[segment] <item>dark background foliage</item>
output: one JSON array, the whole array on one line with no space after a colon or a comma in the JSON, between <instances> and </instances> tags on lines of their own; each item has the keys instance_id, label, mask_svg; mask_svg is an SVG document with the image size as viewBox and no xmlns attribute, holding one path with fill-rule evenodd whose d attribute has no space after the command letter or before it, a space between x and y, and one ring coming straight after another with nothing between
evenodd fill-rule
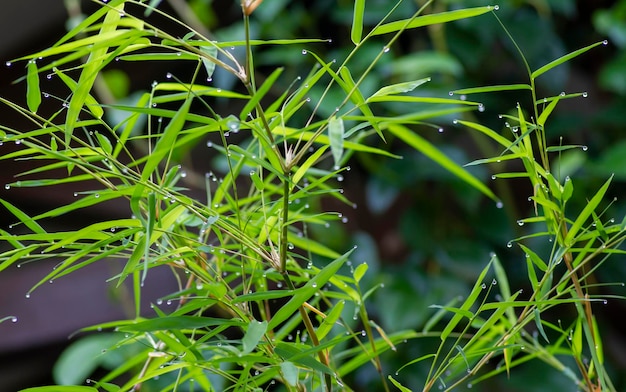
<instances>
[{"instance_id":1,"label":"dark background foliage","mask_svg":"<svg viewBox=\"0 0 626 392\"><path fill-rule=\"evenodd\" d=\"M503 171L505 167L474 167L474 173L488 183L505 202L502 210L425 157L388 139L389 147L405 158L398 160L355 154L342 182L347 197L359 206L328 205L344 214L349 220L311 233L326 238L330 246L342 252L358 243L355 261L370 263L364 284L384 283L371 300L369 311L385 330L422 329L431 312L430 304L444 304L456 296L466 294L493 251L498 254L508 269L513 289L527 286L521 253L506 244L513 239L539 229L530 225L519 226L516 221L532 215L531 190L522 180L490 180L492 173ZM539 80L540 92L545 96L586 91L589 97L562 102L547 127L552 144L581 144L589 148L565 152L559 159L561 172L574 178L575 198L569 207L574 214L612 173L616 180L609 193L617 198L604 217L621 220L626 212L623 195L626 178L624 126L626 103L626 1L501 0L498 15L524 53L532 70L577 48L608 38L609 46L600 47L574 61L551 71ZM527 82L523 61L495 18L487 16L406 33L392 48L361 88L372 91L380 85L431 76L433 80L419 93L443 97L456 88ZM1 325L3 345L0 388L5 391L46 382L51 364L73 329L120 315L120 297L107 300L105 286L93 292L92 297L71 302L83 288L73 283L89 277L77 277L46 291L57 292L62 284L65 297L58 297L46 315L33 300L22 299L28 285L37 281L42 273L30 267L0 275L3 291L0 314L25 313L18 323ZM295 1L266 0L253 15L252 35L262 38L320 37L333 39L331 43L306 47L326 58L343 58L352 46L349 33L353 2L348 0ZM14 34L17 45L4 47L2 57L7 60L40 49L60 38L66 18L60 0L36 9L16 9L2 14L17 33L28 25L28 35ZM454 126L451 118L444 118L435 126L417 130L461 164L500 153L488 142ZM622 302L612 301L597 310L608 363L612 363L616 385L626 388L623 372L626 367L626 338L623 334L625 308ZM241 39L240 5L235 1L189 0L200 22L218 40ZM508 379L493 381L483 390L536 391L572 389L570 381L541 362L522 366ZM117 100L126 97L171 71L185 73L186 68L172 70L160 64L149 70L131 66L109 71L106 77ZM256 61L262 73L278 65L286 65L285 82L309 71L312 61L295 50L267 48L260 50ZM471 98L485 103L486 110L468 115L497 129L505 127L498 115L511 111L517 102L528 104L530 97L517 93L502 93ZM3 196L27 210L44 208L70 195L63 191L40 194L1 189ZM433 349L427 341L414 341L385 356L385 368L390 372ZM10 85L26 71L12 66L0 71L0 95L23 103L24 83ZM622 282L626 273L623 257L614 257L593 276L600 282ZM366 68L383 43L371 40L351 63L353 75ZM367 1L366 23L375 24L388 10L389 0ZM416 364L401 373L403 384L418 389L427 371ZM489 4L481 0L435 1L429 12ZM367 391L375 373L365 368L354 374L353 386ZM404 1L392 17L409 17L422 1ZM226 74L215 74L213 83L230 88L235 81ZM3 161L2 180L8 183L18 169ZM98 214L119 214L112 205L110 211L93 212L79 219L98 219ZM573 314L567 307L557 309L551 321ZM621 286L597 289L602 293L624 294ZM410 112L412 108L391 106L380 109L398 113ZM19 124L20 119L3 113L3 124ZM530 240L533 249L547 250L550 244ZM39 12L48 12L49 18L38 19ZM164 10L177 2L163 1ZM52 81L46 88L52 92L56 87ZM9 373L28 376L9 378ZM93 7L85 2L83 12ZM2 225L12 223L3 218ZM374 138L371 143L384 143Z\"/></svg>"}]
</instances>

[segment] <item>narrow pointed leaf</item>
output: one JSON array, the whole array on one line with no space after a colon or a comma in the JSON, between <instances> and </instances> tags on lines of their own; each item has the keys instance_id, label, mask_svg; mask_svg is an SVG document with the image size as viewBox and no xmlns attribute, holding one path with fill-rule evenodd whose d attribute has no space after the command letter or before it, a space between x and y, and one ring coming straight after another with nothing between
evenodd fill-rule
<instances>
[{"instance_id":1,"label":"narrow pointed leaf","mask_svg":"<svg viewBox=\"0 0 626 392\"><path fill-rule=\"evenodd\" d=\"M585 222L591 215L592 213L597 207L601 201L605 194L612 180L613 176L611 176L598 191L590 201L586 205L582 212L579 215L570 228L564 240L566 246L571 246L575 242L575 238Z\"/></svg>"},{"instance_id":2,"label":"narrow pointed leaf","mask_svg":"<svg viewBox=\"0 0 626 392\"><path fill-rule=\"evenodd\" d=\"M249 354L255 349L259 342L263 337L267 330L267 321L260 322L253 319L248 325L247 331L242 339L243 349L243 354Z\"/></svg>"},{"instance_id":3,"label":"narrow pointed leaf","mask_svg":"<svg viewBox=\"0 0 626 392\"><path fill-rule=\"evenodd\" d=\"M597 47L597 46L605 44L604 41L602 41L590 45L586 47L577 50L559 58L541 67L535 71L531 73L531 78L534 79L553 68L570 60L588 51L593 48Z\"/></svg>"},{"instance_id":4,"label":"narrow pointed leaf","mask_svg":"<svg viewBox=\"0 0 626 392\"><path fill-rule=\"evenodd\" d=\"M27 67L27 103L28 107L31 112L36 113L41 103L41 94L39 82L39 78L38 69L35 60L29 60Z\"/></svg>"},{"instance_id":5,"label":"narrow pointed leaf","mask_svg":"<svg viewBox=\"0 0 626 392\"><path fill-rule=\"evenodd\" d=\"M394 124L390 124L388 130L409 145L416 149L453 174L495 201L499 200L488 187L462 167L453 161L446 155L429 142L407 128L403 126Z\"/></svg>"},{"instance_id":6,"label":"narrow pointed leaf","mask_svg":"<svg viewBox=\"0 0 626 392\"><path fill-rule=\"evenodd\" d=\"M10 203L0 198L0 202L4 205L6 209L19 219L19 221L35 233L40 234L46 234L46 231L32 218L18 208L14 206Z\"/></svg>"},{"instance_id":7,"label":"narrow pointed leaf","mask_svg":"<svg viewBox=\"0 0 626 392\"><path fill-rule=\"evenodd\" d=\"M381 25L374 29L371 34L374 35L378 35L395 32L405 29L415 28L437 24L450 22L456 20L465 19L485 14L493 10L493 6L486 6L482 7L470 8L420 16L411 19L407 19L393 22Z\"/></svg>"},{"instance_id":8,"label":"narrow pointed leaf","mask_svg":"<svg viewBox=\"0 0 626 392\"><path fill-rule=\"evenodd\" d=\"M330 146L334 161L335 166L340 165L343 154L344 142L344 124L342 119L334 116L329 120L328 128L329 130L329 136Z\"/></svg>"},{"instance_id":9,"label":"narrow pointed leaf","mask_svg":"<svg viewBox=\"0 0 626 392\"><path fill-rule=\"evenodd\" d=\"M382 97L390 95L399 94L410 92L419 86L431 80L429 76L428 78L425 78L413 81L399 83L383 87L374 93L370 98L377 97Z\"/></svg>"},{"instance_id":10,"label":"narrow pointed leaf","mask_svg":"<svg viewBox=\"0 0 626 392\"><path fill-rule=\"evenodd\" d=\"M352 42L356 45L360 43L362 38L363 28L363 18L365 6L365 0L355 0L352 27L351 32L351 36Z\"/></svg>"},{"instance_id":11,"label":"narrow pointed leaf","mask_svg":"<svg viewBox=\"0 0 626 392\"><path fill-rule=\"evenodd\" d=\"M321 270L310 280L304 285L302 289L297 290L296 292L289 302L281 307L270 320L268 325L268 329L273 329L294 314L302 304L315 294L319 289L321 287L332 278L339 269L348 259L352 252L351 250L333 261Z\"/></svg>"}]
</instances>

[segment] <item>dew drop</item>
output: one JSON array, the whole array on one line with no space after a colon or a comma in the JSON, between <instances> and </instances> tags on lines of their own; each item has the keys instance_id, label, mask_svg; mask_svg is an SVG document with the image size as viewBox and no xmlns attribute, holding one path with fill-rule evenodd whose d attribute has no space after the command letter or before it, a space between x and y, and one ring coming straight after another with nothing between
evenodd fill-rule
<instances>
[{"instance_id":1,"label":"dew drop","mask_svg":"<svg viewBox=\"0 0 626 392\"><path fill-rule=\"evenodd\" d=\"M474 386L470 383L468 383L467 386L468 389L470 389ZM494 8L495 10L495 7Z\"/></svg>"},{"instance_id":2,"label":"dew drop","mask_svg":"<svg viewBox=\"0 0 626 392\"><path fill-rule=\"evenodd\" d=\"M167 80L168 79L170 79L174 76L172 74L168 72L166 75Z\"/></svg>"},{"instance_id":3,"label":"dew drop","mask_svg":"<svg viewBox=\"0 0 626 392\"><path fill-rule=\"evenodd\" d=\"M25 296L26 299L29 299L31 297L30 293L27 293Z\"/></svg>"},{"instance_id":4,"label":"dew drop","mask_svg":"<svg viewBox=\"0 0 626 392\"><path fill-rule=\"evenodd\" d=\"M11 188L10 184L5 184L4 188L7 190L9 190Z\"/></svg>"},{"instance_id":5,"label":"dew drop","mask_svg":"<svg viewBox=\"0 0 626 392\"><path fill-rule=\"evenodd\" d=\"M95 199L96 198L99 198L100 197L99 193L98 193L94 194Z\"/></svg>"},{"instance_id":6,"label":"dew drop","mask_svg":"<svg viewBox=\"0 0 626 392\"><path fill-rule=\"evenodd\" d=\"M492 175L491 178L492 180L496 180L497 176L496 178L496 175Z\"/></svg>"},{"instance_id":7,"label":"dew drop","mask_svg":"<svg viewBox=\"0 0 626 392\"><path fill-rule=\"evenodd\" d=\"M453 91L449 91L448 95L451 96L455 95L454 94L454 92Z\"/></svg>"},{"instance_id":8,"label":"dew drop","mask_svg":"<svg viewBox=\"0 0 626 392\"><path fill-rule=\"evenodd\" d=\"M605 40L601 43L606 46L607 44L608 46L608 40ZM10 63L9 64L10 66Z\"/></svg>"},{"instance_id":9,"label":"dew drop","mask_svg":"<svg viewBox=\"0 0 626 392\"><path fill-rule=\"evenodd\" d=\"M16 323L18 320L18 318L14 316L14 317L11 318L11 322Z\"/></svg>"},{"instance_id":10,"label":"dew drop","mask_svg":"<svg viewBox=\"0 0 626 392\"><path fill-rule=\"evenodd\" d=\"M390 51L390 48L386 46L383 48L383 52L386 53Z\"/></svg>"},{"instance_id":11,"label":"dew drop","mask_svg":"<svg viewBox=\"0 0 626 392\"><path fill-rule=\"evenodd\" d=\"M45 98L49 98L50 95L47 93L43 93L43 97Z\"/></svg>"},{"instance_id":12,"label":"dew drop","mask_svg":"<svg viewBox=\"0 0 626 392\"><path fill-rule=\"evenodd\" d=\"M11 67L12 65L13 64L9 61L6 61L5 65L8 67Z\"/></svg>"},{"instance_id":13,"label":"dew drop","mask_svg":"<svg viewBox=\"0 0 626 392\"><path fill-rule=\"evenodd\" d=\"M503 208L503 203L500 201L499 200L496 204L496 208L500 209Z\"/></svg>"},{"instance_id":14,"label":"dew drop","mask_svg":"<svg viewBox=\"0 0 626 392\"><path fill-rule=\"evenodd\" d=\"M440 127L439 129L438 127L438 131L439 133L443 133L444 131L444 129Z\"/></svg>"},{"instance_id":15,"label":"dew drop","mask_svg":"<svg viewBox=\"0 0 626 392\"><path fill-rule=\"evenodd\" d=\"M301 53L303 54L301 55L306 55L308 53L307 50L303 49Z\"/></svg>"},{"instance_id":16,"label":"dew drop","mask_svg":"<svg viewBox=\"0 0 626 392\"><path fill-rule=\"evenodd\" d=\"M344 216L344 217L341 218L342 223L344 223L344 224L348 222L348 218Z\"/></svg>"},{"instance_id":17,"label":"dew drop","mask_svg":"<svg viewBox=\"0 0 626 392\"><path fill-rule=\"evenodd\" d=\"M482 283L481 286L482 289L486 289L486 287L487 287L485 283Z\"/></svg>"},{"instance_id":18,"label":"dew drop","mask_svg":"<svg viewBox=\"0 0 626 392\"><path fill-rule=\"evenodd\" d=\"M512 248L513 245L511 241L510 241L506 244L507 248Z\"/></svg>"},{"instance_id":19,"label":"dew drop","mask_svg":"<svg viewBox=\"0 0 626 392\"><path fill-rule=\"evenodd\" d=\"M453 124L456 124L454 125L458 124L458 120L456 118L454 121L453 119Z\"/></svg>"},{"instance_id":20,"label":"dew drop","mask_svg":"<svg viewBox=\"0 0 626 392\"><path fill-rule=\"evenodd\" d=\"M345 179L344 178L342 175L338 175L337 177L337 181L340 182L341 182Z\"/></svg>"},{"instance_id":21,"label":"dew drop","mask_svg":"<svg viewBox=\"0 0 626 392\"><path fill-rule=\"evenodd\" d=\"M211 148L213 147L213 143L212 141L208 141L206 145L207 145L207 147ZM208 176L208 173L207 174Z\"/></svg>"},{"instance_id":22,"label":"dew drop","mask_svg":"<svg viewBox=\"0 0 626 392\"><path fill-rule=\"evenodd\" d=\"M364 330L361 331L361 336L366 336L366 331Z\"/></svg>"},{"instance_id":23,"label":"dew drop","mask_svg":"<svg viewBox=\"0 0 626 392\"><path fill-rule=\"evenodd\" d=\"M517 223L519 226L523 226L524 225L524 221L522 220L518 220Z\"/></svg>"},{"instance_id":24,"label":"dew drop","mask_svg":"<svg viewBox=\"0 0 626 392\"><path fill-rule=\"evenodd\" d=\"M463 101L465 101L467 98L467 96L463 94L464 95L460 95L459 99Z\"/></svg>"},{"instance_id":25,"label":"dew drop","mask_svg":"<svg viewBox=\"0 0 626 392\"><path fill-rule=\"evenodd\" d=\"M499 9L499 5L495 5L493 9L496 11L500 10Z\"/></svg>"},{"instance_id":26,"label":"dew drop","mask_svg":"<svg viewBox=\"0 0 626 392\"><path fill-rule=\"evenodd\" d=\"M483 112L485 111L485 107L482 103L478 105L478 110L479 112Z\"/></svg>"},{"instance_id":27,"label":"dew drop","mask_svg":"<svg viewBox=\"0 0 626 392\"><path fill-rule=\"evenodd\" d=\"M582 151L587 151L588 150L588 146L585 145L581 147Z\"/></svg>"},{"instance_id":28,"label":"dew drop","mask_svg":"<svg viewBox=\"0 0 626 392\"><path fill-rule=\"evenodd\" d=\"M566 95L566 93L565 92L561 92L559 95L562 97Z\"/></svg>"},{"instance_id":29,"label":"dew drop","mask_svg":"<svg viewBox=\"0 0 626 392\"><path fill-rule=\"evenodd\" d=\"M588 93L587 92L583 92L582 95L582 97L586 98L587 96L588 98Z\"/></svg>"}]
</instances>

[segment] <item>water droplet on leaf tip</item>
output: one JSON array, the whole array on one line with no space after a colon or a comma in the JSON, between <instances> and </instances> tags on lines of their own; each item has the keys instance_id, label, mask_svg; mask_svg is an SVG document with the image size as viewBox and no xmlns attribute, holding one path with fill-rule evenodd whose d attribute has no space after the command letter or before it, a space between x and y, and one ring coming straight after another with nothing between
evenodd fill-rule
<instances>
[{"instance_id":1,"label":"water droplet on leaf tip","mask_svg":"<svg viewBox=\"0 0 626 392\"><path fill-rule=\"evenodd\" d=\"M582 151L587 151L588 150L588 146L585 145L581 147Z\"/></svg>"},{"instance_id":2,"label":"water droplet on leaf tip","mask_svg":"<svg viewBox=\"0 0 626 392\"><path fill-rule=\"evenodd\" d=\"M455 95L454 94L454 92L453 91L449 91L448 95L451 96Z\"/></svg>"},{"instance_id":3,"label":"water droplet on leaf tip","mask_svg":"<svg viewBox=\"0 0 626 392\"><path fill-rule=\"evenodd\" d=\"M25 298L29 299L31 297L30 293L27 293L25 296Z\"/></svg>"},{"instance_id":4,"label":"water droplet on leaf tip","mask_svg":"<svg viewBox=\"0 0 626 392\"><path fill-rule=\"evenodd\" d=\"M12 65L13 64L9 61L6 61L5 65L8 67L11 67Z\"/></svg>"},{"instance_id":5,"label":"water droplet on leaf tip","mask_svg":"<svg viewBox=\"0 0 626 392\"><path fill-rule=\"evenodd\" d=\"M588 97L588 93L587 92L583 92L582 95L582 97L586 97L584 98Z\"/></svg>"},{"instance_id":6,"label":"water droplet on leaf tip","mask_svg":"<svg viewBox=\"0 0 626 392\"><path fill-rule=\"evenodd\" d=\"M18 318L16 317L12 317L11 320L11 322L16 323L18 320Z\"/></svg>"},{"instance_id":7,"label":"water droplet on leaf tip","mask_svg":"<svg viewBox=\"0 0 626 392\"><path fill-rule=\"evenodd\" d=\"M499 5L495 5L494 8L495 11L498 11L499 9Z\"/></svg>"},{"instance_id":8,"label":"water droplet on leaf tip","mask_svg":"<svg viewBox=\"0 0 626 392\"><path fill-rule=\"evenodd\" d=\"M512 248L513 245L512 242L509 242L506 244L507 248Z\"/></svg>"},{"instance_id":9,"label":"water droplet on leaf tip","mask_svg":"<svg viewBox=\"0 0 626 392\"><path fill-rule=\"evenodd\" d=\"M496 175L492 175L491 178L492 180L496 180L497 176L496 178Z\"/></svg>"},{"instance_id":10,"label":"water droplet on leaf tip","mask_svg":"<svg viewBox=\"0 0 626 392\"><path fill-rule=\"evenodd\" d=\"M166 75L167 80L168 79L170 79L174 76L172 74L168 72Z\"/></svg>"},{"instance_id":11,"label":"water droplet on leaf tip","mask_svg":"<svg viewBox=\"0 0 626 392\"><path fill-rule=\"evenodd\" d=\"M559 95L562 97L566 95L566 93L565 92L561 92Z\"/></svg>"},{"instance_id":12,"label":"water droplet on leaf tip","mask_svg":"<svg viewBox=\"0 0 626 392\"><path fill-rule=\"evenodd\" d=\"M9 190L11 186L9 184L5 184L5 186L4 186L6 190Z\"/></svg>"},{"instance_id":13,"label":"water droplet on leaf tip","mask_svg":"<svg viewBox=\"0 0 626 392\"><path fill-rule=\"evenodd\" d=\"M503 208L503 203L500 201L499 200L496 204L496 207L499 209Z\"/></svg>"},{"instance_id":14,"label":"water droplet on leaf tip","mask_svg":"<svg viewBox=\"0 0 626 392\"><path fill-rule=\"evenodd\" d=\"M438 128L438 132L441 133L445 132L444 131L444 129L442 128Z\"/></svg>"},{"instance_id":15,"label":"water droplet on leaf tip","mask_svg":"<svg viewBox=\"0 0 626 392\"><path fill-rule=\"evenodd\" d=\"M302 52L303 55L306 55L308 53L307 50L303 49Z\"/></svg>"},{"instance_id":16,"label":"water droplet on leaf tip","mask_svg":"<svg viewBox=\"0 0 626 392\"><path fill-rule=\"evenodd\" d=\"M522 220L518 220L517 223L519 226L523 226L524 225L524 221Z\"/></svg>"},{"instance_id":17,"label":"water droplet on leaf tip","mask_svg":"<svg viewBox=\"0 0 626 392\"><path fill-rule=\"evenodd\" d=\"M458 124L458 120L456 118L454 121L453 119L453 124Z\"/></svg>"},{"instance_id":18,"label":"water droplet on leaf tip","mask_svg":"<svg viewBox=\"0 0 626 392\"><path fill-rule=\"evenodd\" d=\"M385 53L389 52L390 48L386 46L383 48L383 52Z\"/></svg>"},{"instance_id":19,"label":"water droplet on leaf tip","mask_svg":"<svg viewBox=\"0 0 626 392\"><path fill-rule=\"evenodd\" d=\"M602 42L603 45L608 45L608 40L605 40L603 41Z\"/></svg>"}]
</instances>

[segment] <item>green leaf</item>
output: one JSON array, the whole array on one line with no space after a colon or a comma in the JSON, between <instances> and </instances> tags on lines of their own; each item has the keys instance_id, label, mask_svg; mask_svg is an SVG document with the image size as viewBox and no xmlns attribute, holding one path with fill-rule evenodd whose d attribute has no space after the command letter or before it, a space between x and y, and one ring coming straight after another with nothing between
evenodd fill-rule
<instances>
[{"instance_id":1,"label":"green leaf","mask_svg":"<svg viewBox=\"0 0 626 392\"><path fill-rule=\"evenodd\" d=\"M141 321L119 327L120 332L151 332L165 330L173 330L194 329L203 328L211 326L245 326L244 322L232 319L226 319L205 317L193 316L167 316L163 317Z\"/></svg>"},{"instance_id":2,"label":"green leaf","mask_svg":"<svg viewBox=\"0 0 626 392\"><path fill-rule=\"evenodd\" d=\"M365 6L365 0L355 0L352 25L351 32L351 39L354 44L357 45L361 42L363 30L363 18Z\"/></svg>"},{"instance_id":3,"label":"green leaf","mask_svg":"<svg viewBox=\"0 0 626 392\"><path fill-rule=\"evenodd\" d=\"M537 329L543 338L549 343L549 340L544 330L540 315L540 310L537 308L534 309L534 314L535 322Z\"/></svg>"},{"instance_id":4,"label":"green leaf","mask_svg":"<svg viewBox=\"0 0 626 392\"><path fill-rule=\"evenodd\" d=\"M586 205L582 212L579 215L571 226L564 240L565 246L570 246L574 244L575 238L582 226L599 204L604 196L612 180L613 176L611 176L598 191L590 201Z\"/></svg>"},{"instance_id":5,"label":"green leaf","mask_svg":"<svg viewBox=\"0 0 626 392\"><path fill-rule=\"evenodd\" d=\"M97 388L85 386L46 386L42 387L38 387L23 389L18 392L98 392Z\"/></svg>"},{"instance_id":6,"label":"green leaf","mask_svg":"<svg viewBox=\"0 0 626 392\"><path fill-rule=\"evenodd\" d=\"M261 100L269 91L282 72L284 68L277 68L267 77L261 86L248 101L244 107L241 111L239 117L241 121L245 121L248 117L251 112L259 105Z\"/></svg>"},{"instance_id":7,"label":"green leaf","mask_svg":"<svg viewBox=\"0 0 626 392\"><path fill-rule=\"evenodd\" d=\"M98 334L87 336L73 343L66 349L63 352L53 367L53 374L56 384L65 385L80 384L96 370L103 363L103 352L113 346L123 338L123 335L106 333L108 334Z\"/></svg>"},{"instance_id":8,"label":"green leaf","mask_svg":"<svg viewBox=\"0 0 626 392\"><path fill-rule=\"evenodd\" d=\"M367 263L361 263L360 265L356 267L353 274L354 278L357 283L360 281L368 269L368 267Z\"/></svg>"},{"instance_id":9,"label":"green leaf","mask_svg":"<svg viewBox=\"0 0 626 392\"><path fill-rule=\"evenodd\" d=\"M2 203L12 214L18 218L21 223L22 223L35 233L40 234L46 234L46 232L34 219L30 217L22 211L8 202L0 198L0 203Z\"/></svg>"},{"instance_id":10,"label":"green leaf","mask_svg":"<svg viewBox=\"0 0 626 392\"><path fill-rule=\"evenodd\" d=\"M371 35L379 35L414 28L449 22L462 19L465 19L485 14L493 10L493 6L486 6L482 7L470 8L420 16L410 19L406 19L380 25L371 32Z\"/></svg>"},{"instance_id":11,"label":"green leaf","mask_svg":"<svg viewBox=\"0 0 626 392\"><path fill-rule=\"evenodd\" d=\"M96 138L97 138L100 145L100 146L105 153L109 155L111 154L113 150L111 141L106 137L99 132L95 132Z\"/></svg>"},{"instance_id":12,"label":"green leaf","mask_svg":"<svg viewBox=\"0 0 626 392\"><path fill-rule=\"evenodd\" d=\"M498 199L488 187L470 173L453 161L446 155L430 143L406 127L395 124L390 124L388 128L390 132L440 165L456 176L492 199L498 202Z\"/></svg>"},{"instance_id":13,"label":"green leaf","mask_svg":"<svg viewBox=\"0 0 626 392\"><path fill-rule=\"evenodd\" d=\"M268 329L273 329L281 323L293 315L303 303L311 297L332 278L342 265L347 261L353 250L350 251L341 256L330 263L321 270L300 289L297 290L287 304L283 305L275 314L270 321L268 325Z\"/></svg>"},{"instance_id":14,"label":"green leaf","mask_svg":"<svg viewBox=\"0 0 626 392\"><path fill-rule=\"evenodd\" d=\"M452 94L468 95L469 94L484 93L504 91L527 90L532 90L531 86L527 84L512 84L510 85L496 85L479 87L471 88L459 89L451 91Z\"/></svg>"},{"instance_id":15,"label":"green leaf","mask_svg":"<svg viewBox=\"0 0 626 392\"><path fill-rule=\"evenodd\" d=\"M537 124L542 127L544 127L546 121L549 116L555 108L559 101L559 100L558 96L557 98L553 100L549 103L547 107L545 107L537 119Z\"/></svg>"},{"instance_id":16,"label":"green leaf","mask_svg":"<svg viewBox=\"0 0 626 392\"><path fill-rule=\"evenodd\" d=\"M388 375L388 378L394 386L395 386L402 392L412 392L410 388L405 387L402 385L390 375Z\"/></svg>"},{"instance_id":17,"label":"green leaf","mask_svg":"<svg viewBox=\"0 0 626 392\"><path fill-rule=\"evenodd\" d=\"M253 319L248 325L248 327L244 336L242 339L243 349L243 354L249 354L255 349L259 342L263 337L267 330L267 321L260 322Z\"/></svg>"},{"instance_id":18,"label":"green leaf","mask_svg":"<svg viewBox=\"0 0 626 392\"><path fill-rule=\"evenodd\" d=\"M555 60L541 67L535 71L531 73L531 78L534 79L553 68L570 60L600 45L606 45L605 41L601 41L575 51L570 53Z\"/></svg>"},{"instance_id":19,"label":"green leaf","mask_svg":"<svg viewBox=\"0 0 626 392\"><path fill-rule=\"evenodd\" d=\"M448 323L444 329L441 333L440 338L443 341L445 341L449 335L454 329L465 315L466 312L472 313L469 310L474 304L482 291L482 286L484 278L490 267L491 263L489 263L483 270L477 278L474 286L471 292L467 298Z\"/></svg>"},{"instance_id":20,"label":"green leaf","mask_svg":"<svg viewBox=\"0 0 626 392\"><path fill-rule=\"evenodd\" d=\"M110 44L113 45L118 41L110 41L104 38L104 35L115 32L124 9L123 3L118 6L114 7L108 11L102 24L99 34L95 36L99 41L105 45L92 49L80 75L77 87L73 92L67 112L65 128L65 143L69 144L75 125L87 97L96 79L98 72L102 66Z\"/></svg>"},{"instance_id":21,"label":"green leaf","mask_svg":"<svg viewBox=\"0 0 626 392\"><path fill-rule=\"evenodd\" d=\"M285 379L290 386L294 387L298 385L298 369L292 362L286 361L280 364L282 374Z\"/></svg>"},{"instance_id":22,"label":"green leaf","mask_svg":"<svg viewBox=\"0 0 626 392\"><path fill-rule=\"evenodd\" d=\"M331 310L316 330L316 334L319 340L322 340L330 332L341 315L345 305L345 301L340 299L331 309Z\"/></svg>"},{"instance_id":23,"label":"green leaf","mask_svg":"<svg viewBox=\"0 0 626 392\"><path fill-rule=\"evenodd\" d=\"M217 59L218 51L217 46L210 45L212 46L200 46L199 48L202 53L206 55L201 57L204 66L207 73L207 80L212 79L213 75L216 65L214 59Z\"/></svg>"},{"instance_id":24,"label":"green leaf","mask_svg":"<svg viewBox=\"0 0 626 392\"><path fill-rule=\"evenodd\" d=\"M36 113L42 101L40 88L39 81L38 69L35 60L29 60L27 67L27 103L28 107L31 112Z\"/></svg>"},{"instance_id":25,"label":"green leaf","mask_svg":"<svg viewBox=\"0 0 626 392\"><path fill-rule=\"evenodd\" d=\"M325 151L326 151L329 145L323 145L317 149L314 153L309 156L306 160L296 171L292 179L294 184L298 184L303 177L312 166L317 163L317 162Z\"/></svg>"},{"instance_id":26,"label":"green leaf","mask_svg":"<svg viewBox=\"0 0 626 392\"><path fill-rule=\"evenodd\" d=\"M334 116L330 118L328 125L329 133L330 146L334 161L335 166L339 166L342 158L344 145L344 124L342 119Z\"/></svg>"},{"instance_id":27,"label":"green leaf","mask_svg":"<svg viewBox=\"0 0 626 392\"><path fill-rule=\"evenodd\" d=\"M430 77L425 78L413 81L399 83L383 87L374 93L370 98L377 97L382 97L390 95L399 94L410 92L419 86L427 82L431 81Z\"/></svg>"}]
</instances>

